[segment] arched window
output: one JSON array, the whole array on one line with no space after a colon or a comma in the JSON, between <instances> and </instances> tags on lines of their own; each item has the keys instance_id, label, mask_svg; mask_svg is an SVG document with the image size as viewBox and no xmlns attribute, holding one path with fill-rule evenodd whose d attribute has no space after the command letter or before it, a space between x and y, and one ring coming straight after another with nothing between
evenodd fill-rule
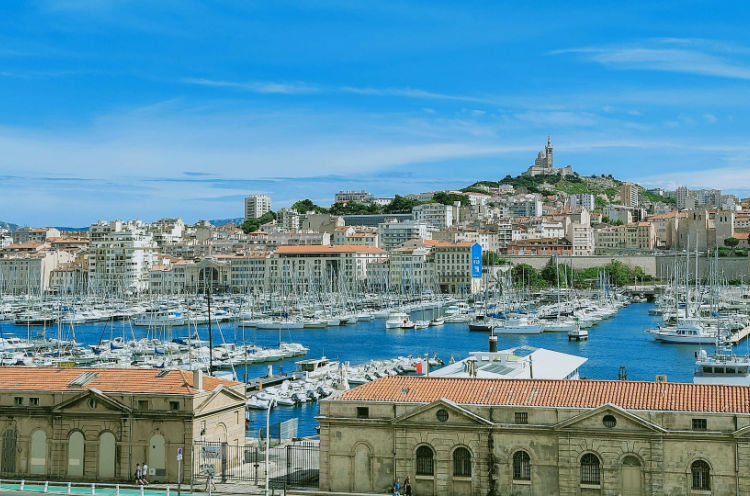
<instances>
[{"instance_id":1,"label":"arched window","mask_svg":"<svg viewBox=\"0 0 750 496\"><path fill-rule=\"evenodd\" d=\"M471 477L471 454L469 450L459 446L453 453L453 475L460 477Z\"/></svg>"},{"instance_id":2,"label":"arched window","mask_svg":"<svg viewBox=\"0 0 750 496\"><path fill-rule=\"evenodd\" d=\"M598 457L591 453L586 453L581 459L581 484L600 484L600 461Z\"/></svg>"},{"instance_id":3,"label":"arched window","mask_svg":"<svg viewBox=\"0 0 750 496\"><path fill-rule=\"evenodd\" d=\"M523 480L527 481L531 479L530 474L530 457L527 452L523 451L516 451L513 456L513 480Z\"/></svg>"},{"instance_id":4,"label":"arched window","mask_svg":"<svg viewBox=\"0 0 750 496\"><path fill-rule=\"evenodd\" d=\"M433 462L434 454L431 448L427 446L420 446L416 452L416 475L434 475L434 464Z\"/></svg>"},{"instance_id":5,"label":"arched window","mask_svg":"<svg viewBox=\"0 0 750 496\"><path fill-rule=\"evenodd\" d=\"M710 468L706 461L698 460L691 464L692 484L692 489L701 490L710 490Z\"/></svg>"}]
</instances>

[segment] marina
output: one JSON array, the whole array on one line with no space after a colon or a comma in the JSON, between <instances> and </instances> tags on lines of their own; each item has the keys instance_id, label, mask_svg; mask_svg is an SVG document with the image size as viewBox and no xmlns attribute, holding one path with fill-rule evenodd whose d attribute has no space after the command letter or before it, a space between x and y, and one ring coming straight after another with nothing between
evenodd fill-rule
<instances>
[{"instance_id":1,"label":"marina","mask_svg":"<svg viewBox=\"0 0 750 496\"><path fill-rule=\"evenodd\" d=\"M435 357L446 364L466 358L470 353L488 349L488 332L470 332L466 318L472 306L461 303L444 307L443 313L449 315L443 324L422 329L406 328L386 328L387 313L371 320L359 320L353 324L314 329L296 328L270 331L253 327L239 327L236 322L229 321L214 325L215 350L246 346L261 350L278 348L280 342L297 343L309 349L305 357L279 357L272 362L244 363L233 367L238 379L243 381L248 377L250 396L255 384L265 382L263 387L280 386L294 375L300 360L315 360L326 356L331 362L349 363L352 368L347 369L351 386L357 385L355 366L378 361L399 360L413 364L422 359ZM643 329L657 325L662 317L651 315L654 303L634 303L619 309L587 328L589 340L570 341L567 332L545 332L533 334L497 334L499 349L529 346L587 358L579 370L581 378L600 379L616 379L624 367L627 379L653 381L657 374L666 375L669 382L692 382L696 356L701 345L689 344L667 344L655 341ZM314 400L286 405L279 404L269 412L272 424L294 418L299 418L299 436L315 435L317 404ZM192 326L173 326L162 336L205 348L209 338L207 324ZM80 324L75 326L75 339L84 347L101 345L103 334L110 338L110 329L106 322ZM29 329L4 320L0 325L5 345L10 348L22 345ZM251 436L265 425L266 410L262 409L248 409L248 429ZM736 354L746 354L747 341L735 343L748 335L747 328L733 336ZM147 328L134 327L127 333L137 342L154 334ZM261 378L268 374L269 363L273 366L272 375L277 379L269 383ZM407 312L410 321L419 320L420 309ZM45 329L50 338L57 336L57 326ZM331 368L331 376L340 377L340 369ZM417 373L415 367L401 373ZM703 345L710 354L713 346ZM38 333L44 328L31 328ZM382 366L383 371L395 368ZM217 362L222 355L215 353Z\"/></svg>"}]
</instances>

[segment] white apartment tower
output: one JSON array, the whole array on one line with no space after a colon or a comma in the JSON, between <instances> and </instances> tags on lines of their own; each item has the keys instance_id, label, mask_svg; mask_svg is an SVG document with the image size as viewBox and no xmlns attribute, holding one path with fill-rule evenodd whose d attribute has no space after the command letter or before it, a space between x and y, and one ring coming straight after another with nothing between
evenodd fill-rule
<instances>
[{"instance_id":1,"label":"white apartment tower","mask_svg":"<svg viewBox=\"0 0 750 496\"><path fill-rule=\"evenodd\" d=\"M141 292L149 289L149 272L155 261L156 243L140 221L116 221L108 222L102 221L91 226L89 232L90 241L89 250L89 290L100 293L114 293Z\"/></svg>"},{"instance_id":2,"label":"white apartment tower","mask_svg":"<svg viewBox=\"0 0 750 496\"><path fill-rule=\"evenodd\" d=\"M251 195L245 198L245 220L259 218L263 215L271 210L271 200L269 196L265 195Z\"/></svg>"}]
</instances>

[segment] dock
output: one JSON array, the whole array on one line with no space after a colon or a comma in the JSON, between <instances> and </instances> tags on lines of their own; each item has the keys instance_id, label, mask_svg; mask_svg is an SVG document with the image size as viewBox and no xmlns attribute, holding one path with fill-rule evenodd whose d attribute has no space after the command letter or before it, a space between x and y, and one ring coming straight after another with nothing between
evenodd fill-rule
<instances>
[{"instance_id":1,"label":"dock","mask_svg":"<svg viewBox=\"0 0 750 496\"><path fill-rule=\"evenodd\" d=\"M744 328L734 333L730 336L729 340L734 346L750 335L750 324Z\"/></svg>"}]
</instances>

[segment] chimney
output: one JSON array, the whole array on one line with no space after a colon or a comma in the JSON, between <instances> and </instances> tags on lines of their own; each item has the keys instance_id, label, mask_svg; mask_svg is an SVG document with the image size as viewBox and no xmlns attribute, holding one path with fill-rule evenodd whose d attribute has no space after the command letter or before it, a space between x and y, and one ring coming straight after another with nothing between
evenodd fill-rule
<instances>
[{"instance_id":1,"label":"chimney","mask_svg":"<svg viewBox=\"0 0 750 496\"><path fill-rule=\"evenodd\" d=\"M203 391L203 372L201 369L197 369L193 371L193 388L197 389L199 391Z\"/></svg>"},{"instance_id":2,"label":"chimney","mask_svg":"<svg viewBox=\"0 0 750 496\"><path fill-rule=\"evenodd\" d=\"M498 348L498 339L496 335L494 335L494 329L489 338L489 353L493 353L497 352Z\"/></svg>"}]
</instances>

